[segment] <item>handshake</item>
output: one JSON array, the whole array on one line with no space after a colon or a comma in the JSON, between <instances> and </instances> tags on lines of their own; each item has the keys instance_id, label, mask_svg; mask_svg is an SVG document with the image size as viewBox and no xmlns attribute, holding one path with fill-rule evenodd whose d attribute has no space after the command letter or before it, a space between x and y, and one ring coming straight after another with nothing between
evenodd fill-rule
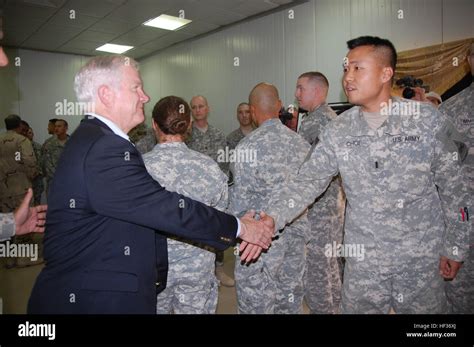
<instances>
[{"instance_id":1,"label":"handshake","mask_svg":"<svg viewBox=\"0 0 474 347\"><path fill-rule=\"evenodd\" d=\"M258 258L263 249L267 250L270 246L274 235L275 224L273 218L267 215L263 211L259 215L259 220L255 219L255 211L250 210L240 219L241 225L241 229L239 237L242 241L239 248L241 260L248 263Z\"/></svg>"}]
</instances>

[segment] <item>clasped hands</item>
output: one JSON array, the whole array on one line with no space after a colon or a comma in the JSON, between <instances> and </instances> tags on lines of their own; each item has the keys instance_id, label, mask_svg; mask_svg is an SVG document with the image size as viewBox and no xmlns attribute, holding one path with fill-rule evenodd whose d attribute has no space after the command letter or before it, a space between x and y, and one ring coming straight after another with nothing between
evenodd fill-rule
<instances>
[{"instance_id":1,"label":"clasped hands","mask_svg":"<svg viewBox=\"0 0 474 347\"><path fill-rule=\"evenodd\" d=\"M255 219L255 210L250 210L240 219L241 225L241 231L239 237L242 241L239 248L241 260L244 262L248 263L258 258L258 257L262 251L267 249L270 247L275 230L275 224L273 218L261 211L259 215L259 220Z\"/></svg>"}]
</instances>

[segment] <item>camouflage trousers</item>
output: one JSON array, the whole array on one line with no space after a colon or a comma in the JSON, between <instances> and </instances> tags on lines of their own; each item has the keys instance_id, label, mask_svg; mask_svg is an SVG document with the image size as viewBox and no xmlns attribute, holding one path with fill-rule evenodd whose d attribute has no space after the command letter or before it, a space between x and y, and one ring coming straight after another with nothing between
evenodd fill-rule
<instances>
[{"instance_id":1,"label":"camouflage trousers","mask_svg":"<svg viewBox=\"0 0 474 347\"><path fill-rule=\"evenodd\" d=\"M34 205L37 205L41 204L41 200L42 194L44 190L44 186L43 177L41 176L37 176L33 181L32 185L33 189L34 197Z\"/></svg>"},{"instance_id":2,"label":"camouflage trousers","mask_svg":"<svg viewBox=\"0 0 474 347\"><path fill-rule=\"evenodd\" d=\"M241 263L238 256L235 265L235 276L238 305L238 313L243 314L297 314L302 313L303 287L303 277L305 264L304 235L292 234L291 225L285 228L273 242L269 250L261 254L257 261L247 265ZM309 226L305 217L305 226Z\"/></svg>"},{"instance_id":3,"label":"camouflage trousers","mask_svg":"<svg viewBox=\"0 0 474 347\"><path fill-rule=\"evenodd\" d=\"M342 258L334 256L326 256L325 251L327 246L336 242L336 244L341 244L343 240L343 230L345 206L345 199L340 189L337 189L337 181L333 181L324 195L316 201L308 212L308 216L311 226L311 230L306 247L307 254L306 259L306 269L304 277L304 291L305 301L309 308L312 314L334 314L339 313L341 297L342 275Z\"/></svg>"},{"instance_id":4,"label":"camouflage trousers","mask_svg":"<svg viewBox=\"0 0 474 347\"><path fill-rule=\"evenodd\" d=\"M439 250L420 251L417 255L402 255L396 250L374 251L375 247L371 247L366 253L363 261L352 257L346 257L344 273L342 296L342 314L388 314L391 308L398 314L438 314L447 313L447 304L444 289L444 282L439 273ZM382 254L394 254L391 258L380 261L376 258ZM415 245L411 248L419 250L420 246Z\"/></svg>"},{"instance_id":5,"label":"camouflage trousers","mask_svg":"<svg viewBox=\"0 0 474 347\"><path fill-rule=\"evenodd\" d=\"M218 294L218 283L214 271L215 253L211 251L170 239L168 239L168 252L169 264L167 282L167 286L162 292L157 295L157 314L215 314L217 306Z\"/></svg>"},{"instance_id":6,"label":"camouflage trousers","mask_svg":"<svg viewBox=\"0 0 474 347\"><path fill-rule=\"evenodd\" d=\"M456 314L474 314L474 262L473 264L474 256L474 248L472 243L467 258L464 262L455 279L451 281L446 282L446 293L448 302L449 312Z\"/></svg>"}]
</instances>

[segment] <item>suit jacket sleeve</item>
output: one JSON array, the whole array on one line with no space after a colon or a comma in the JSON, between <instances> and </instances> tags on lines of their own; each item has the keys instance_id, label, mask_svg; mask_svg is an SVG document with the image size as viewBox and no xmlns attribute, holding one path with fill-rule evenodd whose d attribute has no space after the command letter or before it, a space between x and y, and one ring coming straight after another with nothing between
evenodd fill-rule
<instances>
[{"instance_id":1,"label":"suit jacket sleeve","mask_svg":"<svg viewBox=\"0 0 474 347\"><path fill-rule=\"evenodd\" d=\"M85 172L86 184L91 205L98 214L155 229L164 232L203 243L221 250L230 246L234 243L238 225L235 217L219 211L176 193L168 192L148 174L140 154L131 143L115 135L101 136L91 147L86 157L83 168Z\"/></svg>"}]
</instances>

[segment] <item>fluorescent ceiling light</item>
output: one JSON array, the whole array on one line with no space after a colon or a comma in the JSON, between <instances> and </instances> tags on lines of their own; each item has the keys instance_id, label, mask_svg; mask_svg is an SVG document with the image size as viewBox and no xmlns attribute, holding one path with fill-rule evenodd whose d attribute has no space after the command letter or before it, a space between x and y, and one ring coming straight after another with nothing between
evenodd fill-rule
<instances>
[{"instance_id":1,"label":"fluorescent ceiling light","mask_svg":"<svg viewBox=\"0 0 474 347\"><path fill-rule=\"evenodd\" d=\"M180 18L163 14L153 19L151 19L143 23L143 25L150 26L167 30L175 30L187 24L188 24L193 21L192 20Z\"/></svg>"},{"instance_id":2,"label":"fluorescent ceiling light","mask_svg":"<svg viewBox=\"0 0 474 347\"><path fill-rule=\"evenodd\" d=\"M135 47L133 46L120 45L114 44L110 44L108 43L96 48L96 50L101 51L107 52L120 54L125 52Z\"/></svg>"}]
</instances>

